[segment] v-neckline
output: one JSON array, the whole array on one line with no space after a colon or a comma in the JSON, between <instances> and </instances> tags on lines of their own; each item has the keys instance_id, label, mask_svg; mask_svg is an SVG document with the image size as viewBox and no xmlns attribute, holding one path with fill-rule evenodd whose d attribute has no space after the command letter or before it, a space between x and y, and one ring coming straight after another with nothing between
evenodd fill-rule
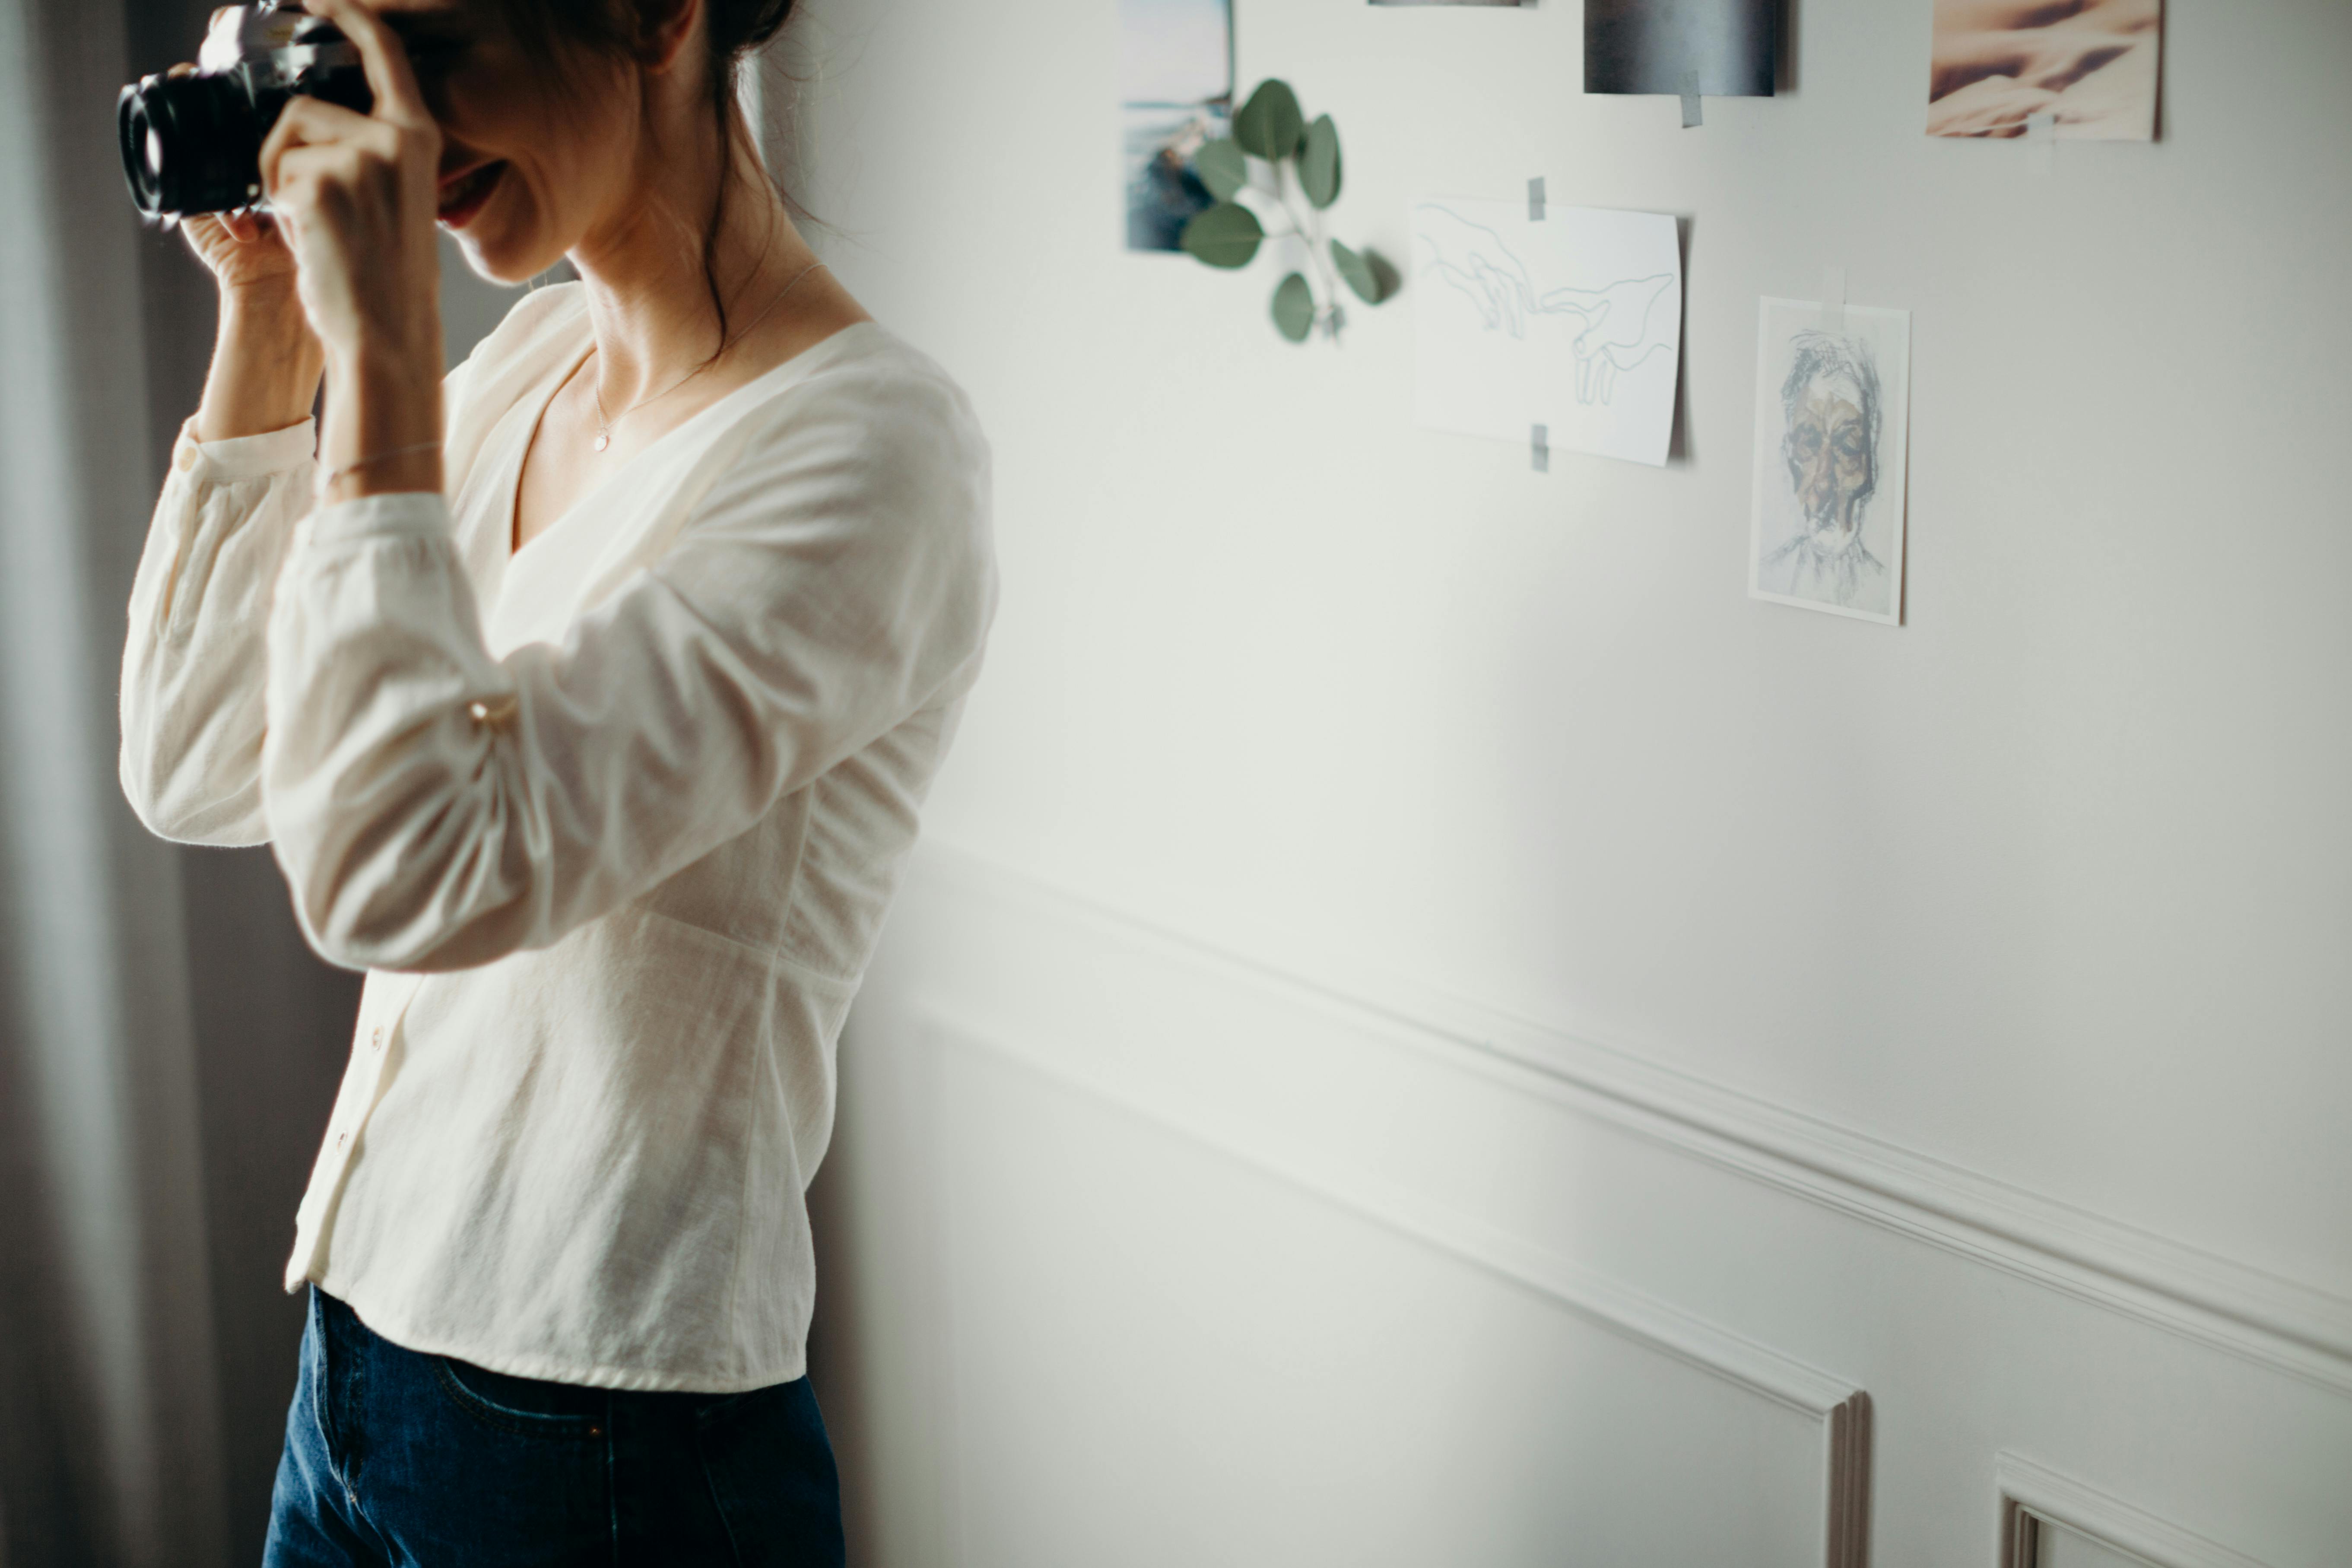
<instances>
[{"instance_id":1,"label":"v-neckline","mask_svg":"<svg viewBox=\"0 0 2352 1568\"><path fill-rule=\"evenodd\" d=\"M596 350L593 333L587 343L556 379L527 426L509 473L503 511L504 560L509 568L530 546L551 532L646 449L625 459L621 466L592 485L530 539L518 542L521 477L540 429L555 398Z\"/></svg>"},{"instance_id":2,"label":"v-neckline","mask_svg":"<svg viewBox=\"0 0 2352 1568\"><path fill-rule=\"evenodd\" d=\"M506 572L539 542L555 533L592 500L645 458L709 416L792 368L802 365L862 327L875 325L869 317L842 326L704 406L630 455L576 498L565 509L529 540L517 543L521 478L544 418L561 391L596 350L593 336L554 381L527 426L507 476L502 535Z\"/></svg>"}]
</instances>

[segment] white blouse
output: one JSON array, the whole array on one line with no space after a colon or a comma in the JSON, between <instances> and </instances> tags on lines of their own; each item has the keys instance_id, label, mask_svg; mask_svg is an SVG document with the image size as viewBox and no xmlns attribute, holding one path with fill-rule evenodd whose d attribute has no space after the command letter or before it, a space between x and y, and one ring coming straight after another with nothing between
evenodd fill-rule
<instances>
[{"instance_id":1,"label":"white blouse","mask_svg":"<svg viewBox=\"0 0 2352 1568\"><path fill-rule=\"evenodd\" d=\"M331 962L368 971L352 1058L303 1202L285 1285L314 1279L394 1342L518 1375L626 1389L734 1392L802 1376L815 1280L804 1193L831 1137L836 1039L918 824L918 810L976 677L994 602L987 447L966 397L938 366L874 323L855 324L716 402L632 458L541 535L509 549L517 478L539 413L591 345L578 284L532 293L446 382L448 493L380 496L315 510L311 427L177 447L132 593L121 692L123 788L153 831L185 842L272 845L309 941Z\"/></svg>"}]
</instances>

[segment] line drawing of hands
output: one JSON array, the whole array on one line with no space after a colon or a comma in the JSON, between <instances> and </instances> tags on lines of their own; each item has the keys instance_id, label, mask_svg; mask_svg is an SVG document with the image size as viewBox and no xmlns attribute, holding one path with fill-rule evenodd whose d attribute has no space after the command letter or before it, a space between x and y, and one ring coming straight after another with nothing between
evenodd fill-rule
<instances>
[{"instance_id":1,"label":"line drawing of hands","mask_svg":"<svg viewBox=\"0 0 2352 1568\"><path fill-rule=\"evenodd\" d=\"M1503 330L1514 338L1526 339L1528 318L1540 309L1526 268L1494 230L1468 221L1439 205L1430 204L1421 207L1415 239L1427 247L1431 258L1423 271L1432 273L1466 297L1479 311L1487 331Z\"/></svg>"},{"instance_id":2,"label":"line drawing of hands","mask_svg":"<svg viewBox=\"0 0 2352 1568\"><path fill-rule=\"evenodd\" d=\"M1529 338L1536 317L1567 317L1581 324L1571 343L1576 361L1576 396L1580 405L1610 405L1619 378L1669 347L1667 333L1675 322L1673 310L1661 314L1660 304L1675 287L1677 274L1667 272L1611 282L1595 289L1559 288L1538 294L1527 267L1495 229L1465 219L1439 203L1424 203L1415 212L1415 240L1426 258L1421 275L1444 283L1470 301L1486 331L1503 332L1523 342Z\"/></svg>"},{"instance_id":3,"label":"line drawing of hands","mask_svg":"<svg viewBox=\"0 0 2352 1568\"><path fill-rule=\"evenodd\" d=\"M1598 289L1559 289L1543 295L1538 307L1544 313L1572 314L1586 324L1571 344L1577 360L1577 398L1581 404L1610 403L1618 375L1642 363L1668 345L1651 331L1651 318L1675 279L1673 273L1620 281Z\"/></svg>"}]
</instances>

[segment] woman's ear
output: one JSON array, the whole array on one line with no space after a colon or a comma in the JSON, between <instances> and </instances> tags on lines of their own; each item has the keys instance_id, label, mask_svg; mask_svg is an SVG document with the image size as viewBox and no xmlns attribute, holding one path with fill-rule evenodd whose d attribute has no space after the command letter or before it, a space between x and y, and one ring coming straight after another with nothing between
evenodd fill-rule
<instances>
[{"instance_id":1,"label":"woman's ear","mask_svg":"<svg viewBox=\"0 0 2352 1568\"><path fill-rule=\"evenodd\" d=\"M697 24L704 20L704 0L641 0L641 62L657 75L676 68L697 31Z\"/></svg>"}]
</instances>

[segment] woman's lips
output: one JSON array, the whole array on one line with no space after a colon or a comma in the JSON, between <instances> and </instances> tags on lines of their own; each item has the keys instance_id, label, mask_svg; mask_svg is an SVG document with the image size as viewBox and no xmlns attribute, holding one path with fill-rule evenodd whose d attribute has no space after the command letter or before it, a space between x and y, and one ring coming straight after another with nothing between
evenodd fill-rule
<instances>
[{"instance_id":1,"label":"woman's lips","mask_svg":"<svg viewBox=\"0 0 2352 1568\"><path fill-rule=\"evenodd\" d=\"M497 186L506 167L503 162L493 162L477 167L442 184L439 190L438 221L452 228L460 228L478 213Z\"/></svg>"}]
</instances>

